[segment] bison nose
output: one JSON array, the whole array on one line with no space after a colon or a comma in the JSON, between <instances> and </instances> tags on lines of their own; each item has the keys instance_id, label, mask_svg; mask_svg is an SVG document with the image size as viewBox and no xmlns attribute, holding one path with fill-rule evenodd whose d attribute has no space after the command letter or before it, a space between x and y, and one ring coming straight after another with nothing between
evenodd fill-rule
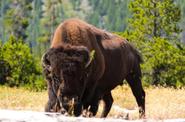
<instances>
[{"instance_id":1,"label":"bison nose","mask_svg":"<svg viewBox=\"0 0 185 122\"><path fill-rule=\"evenodd\" d=\"M65 103L68 103L68 99L65 95L62 100L64 104Z\"/></svg>"},{"instance_id":2,"label":"bison nose","mask_svg":"<svg viewBox=\"0 0 185 122\"><path fill-rule=\"evenodd\" d=\"M68 111L69 105L69 101L70 101L68 97L64 96L62 98L62 105L66 111Z\"/></svg>"},{"instance_id":3,"label":"bison nose","mask_svg":"<svg viewBox=\"0 0 185 122\"><path fill-rule=\"evenodd\" d=\"M68 113L68 114L72 115L74 111L74 107L78 104L78 97L68 97L64 96L63 98L62 96L62 105L64 108Z\"/></svg>"},{"instance_id":4,"label":"bison nose","mask_svg":"<svg viewBox=\"0 0 185 122\"><path fill-rule=\"evenodd\" d=\"M70 104L68 105L73 105L78 102L78 96L73 97L69 97L63 96L62 99L63 103Z\"/></svg>"}]
</instances>

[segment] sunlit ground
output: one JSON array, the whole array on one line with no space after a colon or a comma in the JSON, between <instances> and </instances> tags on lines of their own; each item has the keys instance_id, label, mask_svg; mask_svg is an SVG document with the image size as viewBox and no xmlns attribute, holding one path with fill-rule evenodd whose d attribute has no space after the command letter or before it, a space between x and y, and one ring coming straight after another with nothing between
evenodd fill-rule
<instances>
[{"instance_id":1,"label":"sunlit ground","mask_svg":"<svg viewBox=\"0 0 185 122\"><path fill-rule=\"evenodd\" d=\"M171 88L155 87L145 88L146 94L146 118L153 119L164 119L181 118L185 118L185 89L175 89ZM44 106L47 101L47 91L39 92L34 92L20 88L12 88L1 86L0 87L0 109L4 109L25 110L42 111L44 110ZM129 119L138 119L138 114L137 105L130 89L127 85L123 85L125 86L119 87L113 91L114 103L113 107L108 117L124 117L129 114ZM117 110L117 106L125 110L124 112ZM98 114L97 117L100 115L102 108L101 106Z\"/></svg>"}]
</instances>

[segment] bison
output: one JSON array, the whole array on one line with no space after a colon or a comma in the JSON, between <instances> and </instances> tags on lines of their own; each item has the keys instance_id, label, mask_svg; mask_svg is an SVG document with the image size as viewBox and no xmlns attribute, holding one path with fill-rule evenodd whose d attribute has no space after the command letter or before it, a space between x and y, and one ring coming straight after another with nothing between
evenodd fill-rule
<instances>
[{"instance_id":1,"label":"bison","mask_svg":"<svg viewBox=\"0 0 185 122\"><path fill-rule=\"evenodd\" d=\"M71 113L72 111L76 117L82 114L82 109L88 111L89 115L95 116L97 112L98 108L99 101L102 100L104 101L104 106L103 111L101 117L106 117L110 110L113 102L113 98L111 92L116 86L123 84L123 80L126 80L130 86L138 104L140 117L145 117L145 93L142 86L141 79L141 73L140 64L142 60L140 53L126 40L116 35L103 30L97 28L81 20L77 19L69 19L60 24L55 31L54 36L52 40L50 49L44 54L42 60L44 73L48 83L48 93L49 99L44 111L52 112L51 111L64 113L66 112ZM94 51L93 55L90 53Z\"/></svg>"}]
</instances>

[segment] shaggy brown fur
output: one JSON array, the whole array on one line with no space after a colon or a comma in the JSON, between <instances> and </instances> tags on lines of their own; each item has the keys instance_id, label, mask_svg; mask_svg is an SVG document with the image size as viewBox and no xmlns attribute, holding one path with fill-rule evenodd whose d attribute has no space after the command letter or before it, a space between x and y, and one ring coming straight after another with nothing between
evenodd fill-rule
<instances>
[{"instance_id":1,"label":"shaggy brown fur","mask_svg":"<svg viewBox=\"0 0 185 122\"><path fill-rule=\"evenodd\" d=\"M142 118L145 114L145 93L142 87L141 80L141 75L140 64L142 60L138 51L124 39L123 39L118 36L105 31L99 29L80 20L76 19L69 19L63 23L58 26L56 30L52 41L51 48L43 57L43 62L45 70L50 70L51 76L51 82L57 82L57 87L53 89L55 89L54 93L49 93L49 96L55 96L51 94L55 94L56 98L49 99L49 103L53 100L58 100L60 104L58 105L68 111L70 107L69 103L74 103L74 114L77 116L81 114L81 108L87 109L92 115L96 115L99 100L101 99L104 101L105 105L103 110L102 117L106 117L110 110L112 105L113 99L111 94L111 90L117 86L122 84L123 80L126 79L130 86L136 99L138 106L140 107L139 112ZM93 60L89 63L90 56L89 51L90 53L94 49L95 53ZM65 62L64 57L73 58ZM66 72L64 64L70 71ZM53 105L49 105L51 109ZM73 71L73 74L68 73ZM72 59L76 56L75 60Z\"/></svg>"},{"instance_id":2,"label":"shaggy brown fur","mask_svg":"<svg viewBox=\"0 0 185 122\"><path fill-rule=\"evenodd\" d=\"M59 111L64 113L64 111L60 111L61 106L59 101L62 101L61 91L63 93L70 93L70 95L74 96L74 94L80 96L81 94L81 90L83 86L85 79L86 73L88 73L84 71L86 65L89 61L89 51L84 47L82 47L78 46L78 48L73 46L68 45L66 46L61 46L56 48L52 48L48 50L48 52L44 55L43 60L43 67L45 76L48 82L48 90L49 100L45 108L45 111L50 112L59 112ZM66 102L67 105L62 104L62 107L66 108L67 111L68 109L68 102ZM69 85L69 88L65 87L67 83L68 87ZM72 82L66 82L68 81L74 81ZM75 86L76 87L71 87L71 86Z\"/></svg>"}]
</instances>

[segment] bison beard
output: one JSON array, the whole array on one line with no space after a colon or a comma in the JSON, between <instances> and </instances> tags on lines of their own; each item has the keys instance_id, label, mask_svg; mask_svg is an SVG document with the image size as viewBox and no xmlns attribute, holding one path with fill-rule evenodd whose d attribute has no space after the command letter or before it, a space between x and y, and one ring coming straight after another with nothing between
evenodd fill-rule
<instances>
[{"instance_id":1,"label":"bison beard","mask_svg":"<svg viewBox=\"0 0 185 122\"><path fill-rule=\"evenodd\" d=\"M139 109L140 118L145 116L145 93L142 87L141 78L141 73L140 64L142 59L138 51L130 44L125 40L116 35L106 32L84 22L80 20L76 19L70 19L59 25L56 30L52 42L51 47L43 56L42 62L43 64L43 70L48 83L48 93L49 99L47 104L44 110L48 112L74 113L75 116L79 116L82 112L82 109L86 111L86 116L95 116L97 112L100 99L104 101L104 106L103 111L101 117L106 117L110 111L113 101L111 90L115 88L116 86L121 85L124 79L128 82L136 99ZM95 52L94 56L90 56L90 52L94 50Z\"/></svg>"},{"instance_id":2,"label":"bison beard","mask_svg":"<svg viewBox=\"0 0 185 122\"><path fill-rule=\"evenodd\" d=\"M81 97L78 97L82 94L86 79L85 79L87 75L87 67L89 63L90 58L89 55L89 51L84 47L79 47L77 48L73 46L68 46L63 47L62 45L60 48L53 48L49 49L47 53L43 56L43 70L45 75L48 82L48 88L49 100L45 108L45 111L50 112L59 112L64 113L66 112L71 113L73 108L74 110L74 114L77 116L81 114L81 103L79 102Z\"/></svg>"}]
</instances>

